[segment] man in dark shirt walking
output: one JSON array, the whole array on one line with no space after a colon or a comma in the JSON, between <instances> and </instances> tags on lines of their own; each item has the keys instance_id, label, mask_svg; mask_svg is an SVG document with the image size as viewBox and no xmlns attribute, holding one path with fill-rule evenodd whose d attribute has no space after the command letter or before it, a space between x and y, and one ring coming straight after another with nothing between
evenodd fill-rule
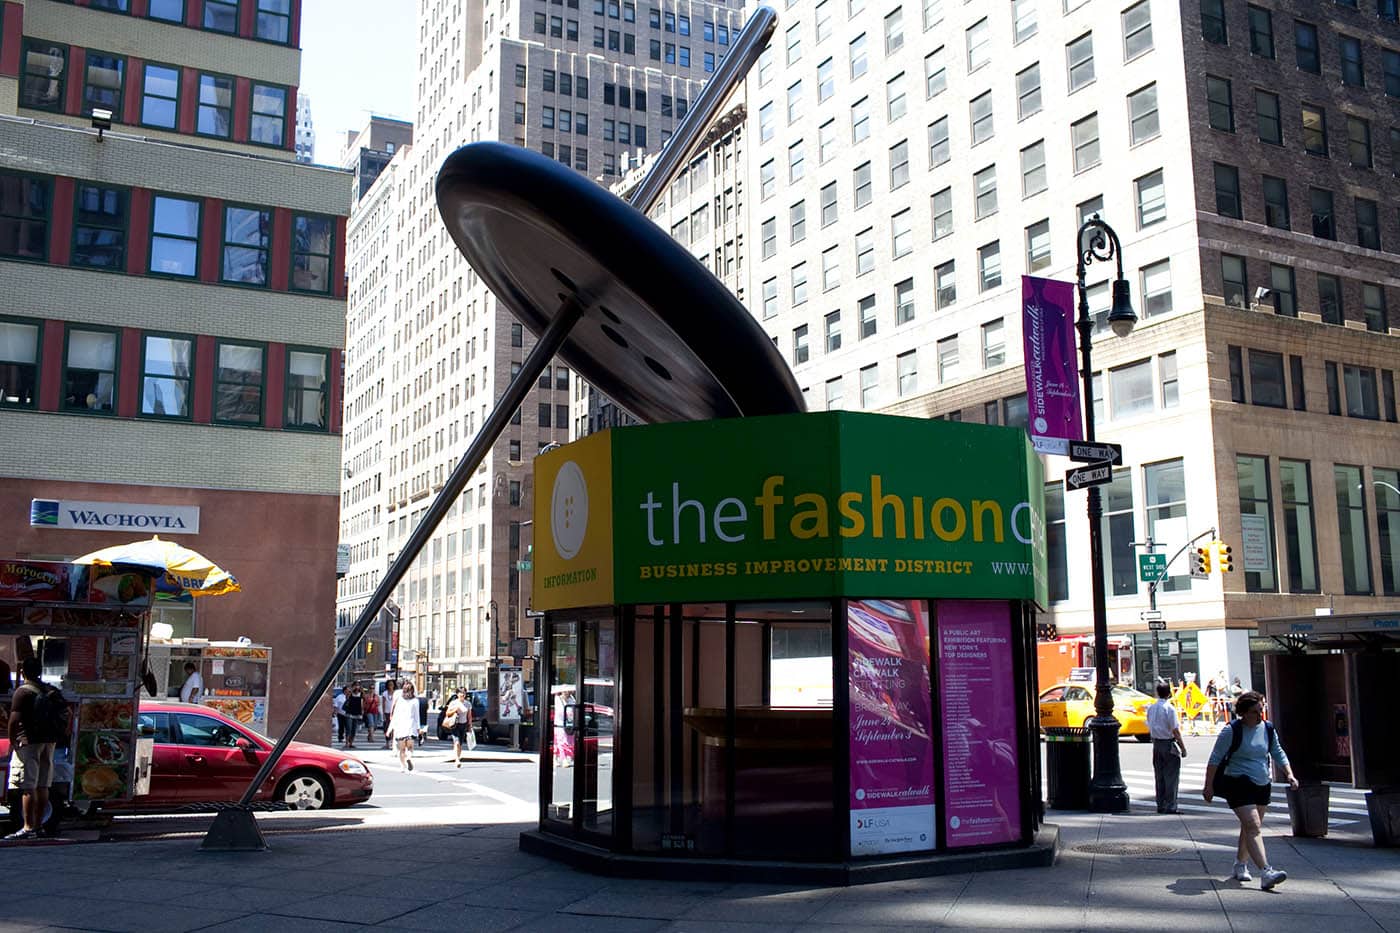
<instances>
[{"instance_id":1,"label":"man in dark shirt walking","mask_svg":"<svg viewBox=\"0 0 1400 933\"><path fill-rule=\"evenodd\" d=\"M53 760L56 738L44 734L45 727L35 715L35 705L40 696L52 689L41 682L42 665L38 657L27 657L21 664L22 684L14 690L8 722L8 737L13 750L17 769L14 783L22 794L23 828L3 838L8 841L32 839L38 836L52 781Z\"/></svg>"}]
</instances>

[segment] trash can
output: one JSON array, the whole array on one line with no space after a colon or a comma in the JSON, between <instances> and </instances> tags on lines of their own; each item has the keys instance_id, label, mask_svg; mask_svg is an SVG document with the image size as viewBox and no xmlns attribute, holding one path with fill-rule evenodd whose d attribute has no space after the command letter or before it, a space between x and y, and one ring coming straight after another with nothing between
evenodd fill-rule
<instances>
[{"instance_id":1,"label":"trash can","mask_svg":"<svg viewBox=\"0 0 1400 933\"><path fill-rule=\"evenodd\" d=\"M1044 730L1047 754L1048 795L1050 808L1065 810L1089 810L1091 741L1089 728L1049 727Z\"/></svg>"},{"instance_id":2,"label":"trash can","mask_svg":"<svg viewBox=\"0 0 1400 933\"><path fill-rule=\"evenodd\" d=\"M1325 837L1328 831L1328 815L1330 788L1327 784L1304 784L1295 790L1290 788L1286 791L1292 835L1296 837Z\"/></svg>"},{"instance_id":3,"label":"trash can","mask_svg":"<svg viewBox=\"0 0 1400 933\"><path fill-rule=\"evenodd\" d=\"M1373 789L1366 796L1367 808L1372 831L1374 844L1378 847L1400 847L1400 786Z\"/></svg>"}]
</instances>

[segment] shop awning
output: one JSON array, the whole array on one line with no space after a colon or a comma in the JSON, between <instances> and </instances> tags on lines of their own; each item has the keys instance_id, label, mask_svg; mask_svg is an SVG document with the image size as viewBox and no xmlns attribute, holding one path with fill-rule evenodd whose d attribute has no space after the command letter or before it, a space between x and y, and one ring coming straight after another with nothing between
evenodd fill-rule
<instances>
[{"instance_id":1,"label":"shop awning","mask_svg":"<svg viewBox=\"0 0 1400 933\"><path fill-rule=\"evenodd\" d=\"M1284 647L1295 650L1307 648L1360 648L1368 646L1383 646L1400 647L1400 612L1383 613L1358 613L1283 617L1258 620L1258 636L1274 639Z\"/></svg>"}]
</instances>

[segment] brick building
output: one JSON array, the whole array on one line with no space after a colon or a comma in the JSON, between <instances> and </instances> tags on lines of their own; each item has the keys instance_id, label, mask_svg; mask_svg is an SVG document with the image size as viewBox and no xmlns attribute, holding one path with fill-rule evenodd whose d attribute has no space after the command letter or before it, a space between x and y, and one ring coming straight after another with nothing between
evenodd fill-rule
<instances>
[{"instance_id":1,"label":"brick building","mask_svg":"<svg viewBox=\"0 0 1400 933\"><path fill-rule=\"evenodd\" d=\"M178 633L218 640L246 636L274 649L268 727L279 733L330 656L334 630L347 171L296 164L294 144L300 0L92 0L77 2L0 2L0 267L7 301L0 311L0 435L6 439L0 498L6 555L60 560L148 534L142 516L178 515L189 531L169 535L211 557L240 578L242 594L156 610ZM107 518L76 527L29 524L31 500L58 500L60 517L86 512Z\"/></svg>"}]
</instances>

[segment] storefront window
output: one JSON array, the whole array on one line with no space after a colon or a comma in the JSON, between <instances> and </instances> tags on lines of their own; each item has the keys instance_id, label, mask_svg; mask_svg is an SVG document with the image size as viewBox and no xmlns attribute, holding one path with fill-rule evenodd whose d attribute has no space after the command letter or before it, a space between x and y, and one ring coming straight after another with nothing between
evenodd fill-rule
<instances>
[{"instance_id":1,"label":"storefront window","mask_svg":"<svg viewBox=\"0 0 1400 933\"><path fill-rule=\"evenodd\" d=\"M1314 593L1319 591L1317 572L1315 525L1311 495L1309 462L1281 459L1279 463L1284 523L1285 551L1287 562L1289 593Z\"/></svg>"},{"instance_id":2,"label":"storefront window","mask_svg":"<svg viewBox=\"0 0 1400 933\"><path fill-rule=\"evenodd\" d=\"M1237 476L1240 505L1241 530L1240 555L1247 592L1277 592L1277 579L1274 569L1274 548L1268 462L1266 457L1237 455Z\"/></svg>"}]
</instances>

